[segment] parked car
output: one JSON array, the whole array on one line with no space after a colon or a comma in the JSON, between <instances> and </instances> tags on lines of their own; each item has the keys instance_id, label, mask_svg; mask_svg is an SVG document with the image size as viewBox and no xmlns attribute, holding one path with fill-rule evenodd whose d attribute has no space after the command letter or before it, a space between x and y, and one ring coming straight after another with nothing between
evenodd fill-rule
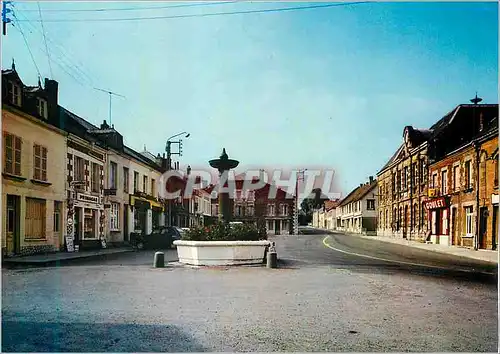
<instances>
[{"instance_id":1,"label":"parked car","mask_svg":"<svg viewBox=\"0 0 500 354\"><path fill-rule=\"evenodd\" d=\"M131 236L131 240L134 247L140 250L145 249L161 249L170 248L173 241L167 228L168 227L160 227L153 230L150 234L146 235L141 233L133 233Z\"/></svg>"}]
</instances>

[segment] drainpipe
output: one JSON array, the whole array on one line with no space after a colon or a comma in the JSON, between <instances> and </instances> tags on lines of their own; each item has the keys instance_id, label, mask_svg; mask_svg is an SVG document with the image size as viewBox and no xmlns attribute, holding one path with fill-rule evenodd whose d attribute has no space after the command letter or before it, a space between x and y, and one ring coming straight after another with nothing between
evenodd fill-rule
<instances>
[{"instance_id":1,"label":"drainpipe","mask_svg":"<svg viewBox=\"0 0 500 354\"><path fill-rule=\"evenodd\" d=\"M480 154L480 145L476 139L473 143L473 146L475 150L476 154L476 213L475 211L476 217L475 225L476 229L474 235L474 250L478 250L479 246L478 244L479 240L479 216L480 218L479 209L479 191L480 179L479 170L480 162L479 164Z\"/></svg>"}]
</instances>

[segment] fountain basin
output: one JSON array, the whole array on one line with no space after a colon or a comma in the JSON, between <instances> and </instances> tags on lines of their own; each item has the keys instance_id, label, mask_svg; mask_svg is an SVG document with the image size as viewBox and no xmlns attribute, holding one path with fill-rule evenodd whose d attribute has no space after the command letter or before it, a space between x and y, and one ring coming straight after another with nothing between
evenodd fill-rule
<instances>
[{"instance_id":1,"label":"fountain basin","mask_svg":"<svg viewBox=\"0 0 500 354\"><path fill-rule=\"evenodd\" d=\"M270 241L193 241L177 240L173 242L176 247L180 264L181 263L190 265L205 266L247 265L263 263L265 254L266 247L270 245Z\"/></svg>"}]
</instances>

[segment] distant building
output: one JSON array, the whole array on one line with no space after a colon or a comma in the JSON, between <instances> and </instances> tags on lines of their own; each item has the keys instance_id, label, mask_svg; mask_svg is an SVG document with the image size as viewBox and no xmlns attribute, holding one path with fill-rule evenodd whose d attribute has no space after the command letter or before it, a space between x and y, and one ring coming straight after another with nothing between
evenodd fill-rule
<instances>
[{"instance_id":1,"label":"distant building","mask_svg":"<svg viewBox=\"0 0 500 354\"><path fill-rule=\"evenodd\" d=\"M377 181L370 177L369 182L362 184L349 193L340 203L336 209L336 217L340 225L339 229L343 231L362 234L375 234L377 227L377 218L378 190Z\"/></svg>"}]
</instances>

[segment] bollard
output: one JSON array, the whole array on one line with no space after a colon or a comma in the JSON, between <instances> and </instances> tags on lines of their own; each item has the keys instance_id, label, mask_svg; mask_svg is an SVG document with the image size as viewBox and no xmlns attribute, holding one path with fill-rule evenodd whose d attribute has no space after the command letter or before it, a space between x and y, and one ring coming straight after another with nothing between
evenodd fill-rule
<instances>
[{"instance_id":1,"label":"bollard","mask_svg":"<svg viewBox=\"0 0 500 354\"><path fill-rule=\"evenodd\" d=\"M271 244L267 253L267 268L277 268L277 255L274 242L271 242Z\"/></svg>"},{"instance_id":2,"label":"bollard","mask_svg":"<svg viewBox=\"0 0 500 354\"><path fill-rule=\"evenodd\" d=\"M162 252L156 252L154 256L154 267L157 268L163 268L164 266L164 253Z\"/></svg>"}]
</instances>

